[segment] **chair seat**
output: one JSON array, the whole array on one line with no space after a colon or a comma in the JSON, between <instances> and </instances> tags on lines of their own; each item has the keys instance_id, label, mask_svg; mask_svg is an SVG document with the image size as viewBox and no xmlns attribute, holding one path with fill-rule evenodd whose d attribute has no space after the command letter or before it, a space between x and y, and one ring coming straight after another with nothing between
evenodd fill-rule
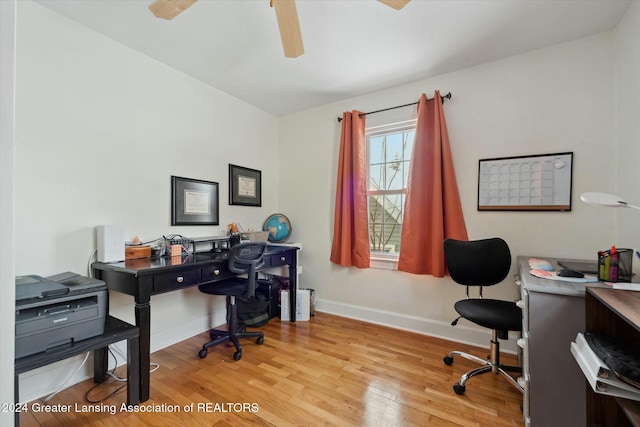
<instances>
[{"instance_id":1,"label":"chair seat","mask_svg":"<svg viewBox=\"0 0 640 427\"><path fill-rule=\"evenodd\" d=\"M201 292L214 295L244 296L247 292L247 285L248 287L247 279L239 278L232 278L222 281L199 285L198 288Z\"/></svg>"},{"instance_id":2,"label":"chair seat","mask_svg":"<svg viewBox=\"0 0 640 427\"><path fill-rule=\"evenodd\" d=\"M496 330L509 331L521 331L522 325L522 310L513 302L490 299L467 299L456 302L454 306L456 311L464 318L483 327Z\"/></svg>"}]
</instances>

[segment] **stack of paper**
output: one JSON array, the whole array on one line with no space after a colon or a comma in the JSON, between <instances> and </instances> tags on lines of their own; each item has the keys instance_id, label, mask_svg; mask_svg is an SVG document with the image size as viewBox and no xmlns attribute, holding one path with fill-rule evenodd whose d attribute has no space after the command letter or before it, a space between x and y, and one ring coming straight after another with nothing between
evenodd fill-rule
<instances>
[{"instance_id":1,"label":"stack of paper","mask_svg":"<svg viewBox=\"0 0 640 427\"><path fill-rule=\"evenodd\" d=\"M614 283L606 282L605 284L610 286L614 289L625 290L640 291L640 283L628 283L620 282Z\"/></svg>"},{"instance_id":2,"label":"stack of paper","mask_svg":"<svg viewBox=\"0 0 640 427\"><path fill-rule=\"evenodd\" d=\"M590 275L585 274L584 277L576 277L558 276L555 271L550 271L538 269L531 269L530 274L536 277L553 280L559 281L579 283L593 283L598 282L598 278L596 276Z\"/></svg>"},{"instance_id":3,"label":"stack of paper","mask_svg":"<svg viewBox=\"0 0 640 427\"><path fill-rule=\"evenodd\" d=\"M640 401L640 389L637 388L618 379L615 375L601 359L593 352L582 333L578 333L575 342L571 342L571 352L582 370L585 377L594 391L593 392Z\"/></svg>"}]
</instances>

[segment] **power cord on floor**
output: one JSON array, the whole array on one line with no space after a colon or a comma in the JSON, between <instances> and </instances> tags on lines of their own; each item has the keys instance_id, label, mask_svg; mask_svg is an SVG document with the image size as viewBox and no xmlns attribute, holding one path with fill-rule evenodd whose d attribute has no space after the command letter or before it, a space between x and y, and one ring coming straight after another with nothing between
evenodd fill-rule
<instances>
[{"instance_id":1,"label":"power cord on floor","mask_svg":"<svg viewBox=\"0 0 640 427\"><path fill-rule=\"evenodd\" d=\"M107 399L113 396L125 388L126 388L127 384L121 386L112 392L108 395L99 400L94 400L89 397L89 394L105 382L96 384L88 390L85 394L85 399L87 402L95 404L104 402ZM122 379L116 376L114 373L118 365L118 360L116 356L110 347L108 347L108 352L114 359L114 366L112 370L107 372L106 374L111 377L116 379L116 381L121 381L126 382L126 378Z\"/></svg>"},{"instance_id":2,"label":"power cord on floor","mask_svg":"<svg viewBox=\"0 0 640 427\"><path fill-rule=\"evenodd\" d=\"M126 359L126 356L123 355L118 348L114 346L114 349L108 347L109 354L114 358L114 366L112 370L105 373L112 378L117 382L127 382L127 378L122 378L114 374L118 364L118 360L115 353L117 353L121 356ZM99 383L90 388L85 394L85 400L90 403L96 404L101 403L113 396L125 388L127 384L121 386L112 392L108 395L99 400L93 400L88 395L98 387L105 383ZM149 364L154 367L150 372L151 373L155 372L160 366L159 364L152 362Z\"/></svg>"},{"instance_id":3,"label":"power cord on floor","mask_svg":"<svg viewBox=\"0 0 640 427\"><path fill-rule=\"evenodd\" d=\"M66 385L85 364L91 352L87 352L83 360L76 368L60 385L56 390L45 398L44 401L47 402L63 390ZM114 395L126 387L128 385L125 384L115 390L100 400L94 400L89 397L89 394L104 383L97 383L85 393L85 400L90 403L101 403ZM111 347L108 347L108 351L114 360L114 366L111 370L106 372L106 374L117 382L126 382L127 378L122 378L115 375L115 371L118 366L118 360L114 352ZM151 361L150 366L153 367L149 372L152 373L159 369L160 365ZM126 359L126 356L123 355L116 346L115 351Z\"/></svg>"},{"instance_id":4,"label":"power cord on floor","mask_svg":"<svg viewBox=\"0 0 640 427\"><path fill-rule=\"evenodd\" d=\"M90 353L91 352L87 352L83 360L79 366L71 373L64 382L62 382L60 386L52 393L44 399L45 402L51 399L52 398L61 391L64 387L71 379L82 367L86 362Z\"/></svg>"},{"instance_id":5,"label":"power cord on floor","mask_svg":"<svg viewBox=\"0 0 640 427\"><path fill-rule=\"evenodd\" d=\"M160 365L159 364L154 362L150 362L150 373L152 373L159 369ZM123 354L117 346L114 346L113 349L110 346L110 351L112 350L126 360L127 356ZM117 376L114 374L107 372L107 376L108 375L112 377L117 381L126 381L126 378L122 378Z\"/></svg>"}]
</instances>

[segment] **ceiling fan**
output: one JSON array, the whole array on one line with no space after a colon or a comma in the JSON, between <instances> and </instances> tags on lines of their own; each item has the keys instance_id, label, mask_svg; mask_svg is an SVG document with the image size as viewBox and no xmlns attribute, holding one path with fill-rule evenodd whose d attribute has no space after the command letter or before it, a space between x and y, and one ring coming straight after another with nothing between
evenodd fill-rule
<instances>
[{"instance_id":1,"label":"ceiling fan","mask_svg":"<svg viewBox=\"0 0 640 427\"><path fill-rule=\"evenodd\" d=\"M298 17L295 0L270 0L270 4L275 10L285 57L294 58L303 54L304 50L301 32ZM148 7L156 17L169 20L173 19L196 2L198 0L157 0ZM397 10L401 9L411 0L377 0Z\"/></svg>"}]
</instances>

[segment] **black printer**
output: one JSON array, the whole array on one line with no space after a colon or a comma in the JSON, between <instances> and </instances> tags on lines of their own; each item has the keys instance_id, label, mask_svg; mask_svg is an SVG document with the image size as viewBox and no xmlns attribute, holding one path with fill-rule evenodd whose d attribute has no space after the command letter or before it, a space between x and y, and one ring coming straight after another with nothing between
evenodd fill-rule
<instances>
[{"instance_id":1,"label":"black printer","mask_svg":"<svg viewBox=\"0 0 640 427\"><path fill-rule=\"evenodd\" d=\"M16 280L15 359L47 350L60 345L82 340L103 334L107 310L107 288L105 282L70 272L66 272L44 278L36 275L18 276Z\"/></svg>"}]
</instances>

